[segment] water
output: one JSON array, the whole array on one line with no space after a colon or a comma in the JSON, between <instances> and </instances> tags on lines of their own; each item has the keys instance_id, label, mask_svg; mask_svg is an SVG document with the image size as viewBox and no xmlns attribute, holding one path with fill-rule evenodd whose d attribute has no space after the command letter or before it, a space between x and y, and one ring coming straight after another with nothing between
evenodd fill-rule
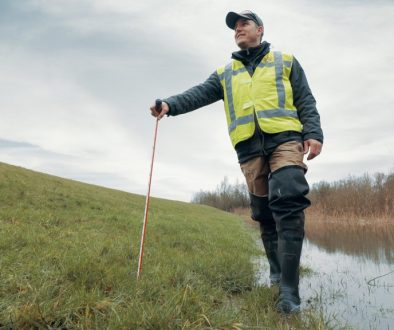
<instances>
[{"instance_id":1,"label":"water","mask_svg":"<svg viewBox=\"0 0 394 330\"><path fill-rule=\"evenodd\" d=\"M304 247L304 252L302 258L302 263L312 269L316 273L302 279L300 283L300 293L303 298L303 307L310 305L320 310L331 319L337 320L339 324L348 324L357 329L387 329L394 328L394 280L393 265L383 262L378 264L362 255L356 256L347 255L338 251L329 253L324 249L306 240Z\"/></svg>"},{"instance_id":2,"label":"water","mask_svg":"<svg viewBox=\"0 0 394 330\"><path fill-rule=\"evenodd\" d=\"M359 251L353 250L352 254L345 250L328 248L327 245L305 240L301 260L301 264L312 269L314 273L302 277L300 281L300 293L302 300L302 309L312 308L323 312L327 319L331 320L331 325L336 327L345 326L356 329L394 329L394 267L392 256L393 248L388 255L387 247L379 251L375 250L372 258L370 251L364 253L360 252L365 250L361 245ZM259 283L268 283L268 265L264 257L259 277ZM351 237L347 237L348 241L352 241Z\"/></svg>"}]
</instances>

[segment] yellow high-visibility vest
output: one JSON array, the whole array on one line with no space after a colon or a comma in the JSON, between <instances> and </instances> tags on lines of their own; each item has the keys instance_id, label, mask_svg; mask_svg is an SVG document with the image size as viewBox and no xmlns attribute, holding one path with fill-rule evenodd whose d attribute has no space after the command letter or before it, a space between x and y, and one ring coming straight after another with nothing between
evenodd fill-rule
<instances>
[{"instance_id":1,"label":"yellow high-visibility vest","mask_svg":"<svg viewBox=\"0 0 394 330\"><path fill-rule=\"evenodd\" d=\"M302 131L302 125L298 117L297 110L293 103L293 94L291 84L289 78L294 56L276 51L266 54L256 68L252 78L241 61L235 60L217 70L224 92L224 103L229 133L233 146L242 141L246 140L252 136L255 130L255 115L259 125L263 132L270 133L277 133L285 131Z\"/></svg>"}]
</instances>

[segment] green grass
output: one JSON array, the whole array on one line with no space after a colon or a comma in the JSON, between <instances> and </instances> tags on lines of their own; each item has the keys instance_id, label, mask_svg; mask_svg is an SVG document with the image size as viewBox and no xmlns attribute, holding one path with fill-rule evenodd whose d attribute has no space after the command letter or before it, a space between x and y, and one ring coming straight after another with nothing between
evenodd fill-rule
<instances>
[{"instance_id":1,"label":"green grass","mask_svg":"<svg viewBox=\"0 0 394 330\"><path fill-rule=\"evenodd\" d=\"M237 216L209 207L153 198L151 204L142 277L136 282L136 273L145 197L59 178L0 163L0 329L210 329L328 329L323 317L307 310L297 317L283 318L275 312L276 290L256 286L251 257L262 254L255 244L250 231Z\"/></svg>"}]
</instances>

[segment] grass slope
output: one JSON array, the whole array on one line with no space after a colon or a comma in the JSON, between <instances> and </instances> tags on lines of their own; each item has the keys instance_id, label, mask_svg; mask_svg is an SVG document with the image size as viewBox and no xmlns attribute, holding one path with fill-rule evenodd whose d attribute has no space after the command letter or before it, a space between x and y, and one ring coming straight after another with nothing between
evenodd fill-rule
<instances>
[{"instance_id":1,"label":"grass slope","mask_svg":"<svg viewBox=\"0 0 394 330\"><path fill-rule=\"evenodd\" d=\"M260 254L250 234L238 217L209 207L152 198L142 278L136 283L136 272L145 197L59 178L0 163L0 328L9 329L52 328L71 329L189 329L220 328L224 329L297 328L325 328L323 320L306 311L301 317L283 319L274 312L275 292L265 287L256 287L251 257Z\"/></svg>"}]
</instances>

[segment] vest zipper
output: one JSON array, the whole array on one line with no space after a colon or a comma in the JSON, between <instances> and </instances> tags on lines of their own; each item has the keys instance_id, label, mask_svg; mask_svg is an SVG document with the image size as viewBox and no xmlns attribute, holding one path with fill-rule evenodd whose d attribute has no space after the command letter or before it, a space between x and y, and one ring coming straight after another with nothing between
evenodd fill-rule
<instances>
[{"instance_id":1,"label":"vest zipper","mask_svg":"<svg viewBox=\"0 0 394 330\"><path fill-rule=\"evenodd\" d=\"M267 154L264 148L264 134L259 125L258 122L255 110L254 112L254 116L255 126L257 128L255 128L258 135L259 136L261 151L264 156L268 155Z\"/></svg>"}]
</instances>

